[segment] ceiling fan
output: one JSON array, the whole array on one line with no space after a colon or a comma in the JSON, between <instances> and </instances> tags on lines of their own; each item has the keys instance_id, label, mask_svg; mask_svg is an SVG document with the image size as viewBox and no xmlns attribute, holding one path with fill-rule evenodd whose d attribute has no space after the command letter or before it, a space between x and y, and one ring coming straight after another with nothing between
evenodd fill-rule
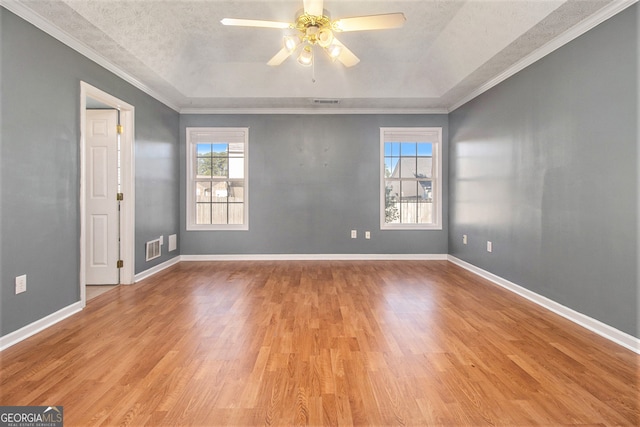
<instances>
[{"instance_id":1,"label":"ceiling fan","mask_svg":"<svg viewBox=\"0 0 640 427\"><path fill-rule=\"evenodd\" d=\"M325 51L332 60L338 60L347 67L354 66L361 60L354 54L335 37L334 33L339 32L390 29L402 27L406 19L403 13L395 13L354 17L331 20L327 11L323 9L323 0L303 0L303 10L298 13L293 23L262 20L227 18L220 20L223 25L297 30L294 34L285 36L283 41L284 47L269 60L267 64L271 66L279 65L300 48L298 62L305 66L311 66L313 62L313 47L317 45Z\"/></svg>"}]
</instances>

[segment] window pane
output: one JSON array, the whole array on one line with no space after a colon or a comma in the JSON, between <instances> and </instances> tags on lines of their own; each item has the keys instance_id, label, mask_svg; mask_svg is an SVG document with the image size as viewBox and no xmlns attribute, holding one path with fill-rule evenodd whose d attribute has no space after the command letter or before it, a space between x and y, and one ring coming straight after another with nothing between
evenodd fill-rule
<instances>
[{"instance_id":1,"label":"window pane","mask_svg":"<svg viewBox=\"0 0 640 427\"><path fill-rule=\"evenodd\" d=\"M395 157L385 157L385 177L398 177L398 172L396 168L398 164L399 158Z\"/></svg>"},{"instance_id":2,"label":"window pane","mask_svg":"<svg viewBox=\"0 0 640 427\"><path fill-rule=\"evenodd\" d=\"M401 144L401 156L414 156L414 158L417 154L416 148L417 144L412 142L404 142L402 143Z\"/></svg>"},{"instance_id":3,"label":"window pane","mask_svg":"<svg viewBox=\"0 0 640 427\"><path fill-rule=\"evenodd\" d=\"M213 177L224 177L224 178L228 177L228 163L229 159L225 157L223 158L212 158L212 170L211 172Z\"/></svg>"},{"instance_id":4,"label":"window pane","mask_svg":"<svg viewBox=\"0 0 640 427\"><path fill-rule=\"evenodd\" d=\"M410 200L413 201L417 200L418 192L418 183L415 181L401 181L400 185L401 195L401 200L404 201Z\"/></svg>"},{"instance_id":5,"label":"window pane","mask_svg":"<svg viewBox=\"0 0 640 427\"><path fill-rule=\"evenodd\" d=\"M385 145L385 156L400 156L400 143L396 142L386 142Z\"/></svg>"},{"instance_id":6,"label":"window pane","mask_svg":"<svg viewBox=\"0 0 640 427\"><path fill-rule=\"evenodd\" d=\"M431 202L433 197L432 190L432 181L418 181L420 193L419 195L419 199Z\"/></svg>"},{"instance_id":7,"label":"window pane","mask_svg":"<svg viewBox=\"0 0 640 427\"><path fill-rule=\"evenodd\" d=\"M400 204L400 223L416 224L416 215L417 203L413 200L403 200Z\"/></svg>"},{"instance_id":8,"label":"window pane","mask_svg":"<svg viewBox=\"0 0 640 427\"><path fill-rule=\"evenodd\" d=\"M211 176L212 167L212 163L211 158L206 157L208 158L197 158L197 177L200 178L206 178Z\"/></svg>"},{"instance_id":9,"label":"window pane","mask_svg":"<svg viewBox=\"0 0 640 427\"><path fill-rule=\"evenodd\" d=\"M432 157L417 157L417 173L416 177L421 178L430 178L433 176L432 169Z\"/></svg>"},{"instance_id":10,"label":"window pane","mask_svg":"<svg viewBox=\"0 0 640 427\"><path fill-rule=\"evenodd\" d=\"M227 203L212 203L212 224L227 224Z\"/></svg>"},{"instance_id":11,"label":"window pane","mask_svg":"<svg viewBox=\"0 0 640 427\"><path fill-rule=\"evenodd\" d=\"M418 223L424 224L428 224L433 222L433 203L429 202L417 202L418 216Z\"/></svg>"},{"instance_id":12,"label":"window pane","mask_svg":"<svg viewBox=\"0 0 640 427\"><path fill-rule=\"evenodd\" d=\"M197 144L196 148L197 156L200 157L209 157L211 154L212 149L211 148L211 144Z\"/></svg>"},{"instance_id":13,"label":"window pane","mask_svg":"<svg viewBox=\"0 0 640 427\"><path fill-rule=\"evenodd\" d=\"M244 158L228 158L229 166L229 178L241 179L244 178Z\"/></svg>"},{"instance_id":14,"label":"window pane","mask_svg":"<svg viewBox=\"0 0 640 427\"><path fill-rule=\"evenodd\" d=\"M226 180L225 182L217 182L213 183L212 201L217 203L226 202L228 195L228 188Z\"/></svg>"},{"instance_id":15,"label":"window pane","mask_svg":"<svg viewBox=\"0 0 640 427\"><path fill-rule=\"evenodd\" d=\"M400 181L398 180L386 180L385 183L385 189L387 197L394 197L399 200L400 194Z\"/></svg>"},{"instance_id":16,"label":"window pane","mask_svg":"<svg viewBox=\"0 0 640 427\"><path fill-rule=\"evenodd\" d=\"M229 182L229 202L244 202L244 182Z\"/></svg>"},{"instance_id":17,"label":"window pane","mask_svg":"<svg viewBox=\"0 0 640 427\"><path fill-rule=\"evenodd\" d=\"M211 204L207 203L196 203L196 224L211 224Z\"/></svg>"},{"instance_id":18,"label":"window pane","mask_svg":"<svg viewBox=\"0 0 640 427\"><path fill-rule=\"evenodd\" d=\"M196 202L211 202L211 182L196 182Z\"/></svg>"},{"instance_id":19,"label":"window pane","mask_svg":"<svg viewBox=\"0 0 640 427\"><path fill-rule=\"evenodd\" d=\"M385 181L385 223L398 223L400 218L399 213L399 199L398 195L399 191L399 181Z\"/></svg>"},{"instance_id":20,"label":"window pane","mask_svg":"<svg viewBox=\"0 0 640 427\"><path fill-rule=\"evenodd\" d=\"M402 157L400 161L400 173L401 178L417 178L416 171L416 165L417 157Z\"/></svg>"},{"instance_id":21,"label":"window pane","mask_svg":"<svg viewBox=\"0 0 640 427\"><path fill-rule=\"evenodd\" d=\"M425 156L429 157L433 155L433 148L432 143L418 143L417 146L418 156Z\"/></svg>"},{"instance_id":22,"label":"window pane","mask_svg":"<svg viewBox=\"0 0 640 427\"><path fill-rule=\"evenodd\" d=\"M244 219L244 203L230 203L228 206L229 220L228 224L242 224Z\"/></svg>"},{"instance_id":23,"label":"window pane","mask_svg":"<svg viewBox=\"0 0 640 427\"><path fill-rule=\"evenodd\" d=\"M228 145L227 144L223 144L217 143L219 144L212 144L212 155L216 157L227 157L227 149Z\"/></svg>"}]
</instances>

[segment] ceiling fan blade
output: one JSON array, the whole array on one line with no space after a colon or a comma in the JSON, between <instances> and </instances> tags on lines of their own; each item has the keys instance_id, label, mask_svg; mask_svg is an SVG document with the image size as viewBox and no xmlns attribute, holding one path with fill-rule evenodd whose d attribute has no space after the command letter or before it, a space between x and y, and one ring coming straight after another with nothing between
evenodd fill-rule
<instances>
[{"instance_id":1,"label":"ceiling fan blade","mask_svg":"<svg viewBox=\"0 0 640 427\"><path fill-rule=\"evenodd\" d=\"M304 8L304 12L309 15L316 16L323 16L323 0L303 0Z\"/></svg>"},{"instance_id":2,"label":"ceiling fan blade","mask_svg":"<svg viewBox=\"0 0 640 427\"><path fill-rule=\"evenodd\" d=\"M272 66L277 66L281 64L283 62L290 56L292 52L283 47L280 51L273 56L268 62L267 65Z\"/></svg>"},{"instance_id":3,"label":"ceiling fan blade","mask_svg":"<svg viewBox=\"0 0 640 427\"><path fill-rule=\"evenodd\" d=\"M349 31L353 31L376 30L397 28L402 27L406 19L403 13L393 13L389 14L386 14L345 18L334 21L333 25L336 30L344 32Z\"/></svg>"},{"instance_id":4,"label":"ceiling fan blade","mask_svg":"<svg viewBox=\"0 0 640 427\"><path fill-rule=\"evenodd\" d=\"M232 26L256 27L269 28L285 29L291 27L290 23L281 22L275 21L257 20L245 19L225 18L220 21L223 25Z\"/></svg>"},{"instance_id":5,"label":"ceiling fan blade","mask_svg":"<svg viewBox=\"0 0 640 427\"><path fill-rule=\"evenodd\" d=\"M345 67L350 67L354 66L360 62L360 59L351 51L347 47L334 37L333 41L332 43L338 46L340 46L341 50L339 54L336 59L342 62Z\"/></svg>"}]
</instances>

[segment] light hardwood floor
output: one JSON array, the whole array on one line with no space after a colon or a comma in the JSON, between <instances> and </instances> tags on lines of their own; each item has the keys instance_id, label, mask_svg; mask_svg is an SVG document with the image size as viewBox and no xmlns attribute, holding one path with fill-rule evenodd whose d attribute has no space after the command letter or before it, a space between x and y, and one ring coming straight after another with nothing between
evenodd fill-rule
<instances>
[{"instance_id":1,"label":"light hardwood floor","mask_svg":"<svg viewBox=\"0 0 640 427\"><path fill-rule=\"evenodd\" d=\"M86 300L88 301L98 296L115 288L120 285L86 285Z\"/></svg>"},{"instance_id":2,"label":"light hardwood floor","mask_svg":"<svg viewBox=\"0 0 640 427\"><path fill-rule=\"evenodd\" d=\"M136 285L119 287L91 300L84 311L0 353L0 405L63 405L66 426L342 425L430 425L463 426L608 425L639 426L639 356L445 261L334 261L266 262L184 262Z\"/></svg>"}]
</instances>

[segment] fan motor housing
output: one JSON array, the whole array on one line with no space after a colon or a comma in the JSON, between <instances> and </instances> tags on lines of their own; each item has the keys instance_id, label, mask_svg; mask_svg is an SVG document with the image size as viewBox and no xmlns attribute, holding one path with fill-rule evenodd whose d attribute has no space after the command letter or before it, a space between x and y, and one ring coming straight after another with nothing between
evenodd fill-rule
<instances>
[{"instance_id":1,"label":"fan motor housing","mask_svg":"<svg viewBox=\"0 0 640 427\"><path fill-rule=\"evenodd\" d=\"M323 36L332 30L332 23L327 11L325 9L322 16L310 15L301 11L297 15L294 28L301 32L301 39L308 41L310 44L323 43Z\"/></svg>"}]
</instances>

